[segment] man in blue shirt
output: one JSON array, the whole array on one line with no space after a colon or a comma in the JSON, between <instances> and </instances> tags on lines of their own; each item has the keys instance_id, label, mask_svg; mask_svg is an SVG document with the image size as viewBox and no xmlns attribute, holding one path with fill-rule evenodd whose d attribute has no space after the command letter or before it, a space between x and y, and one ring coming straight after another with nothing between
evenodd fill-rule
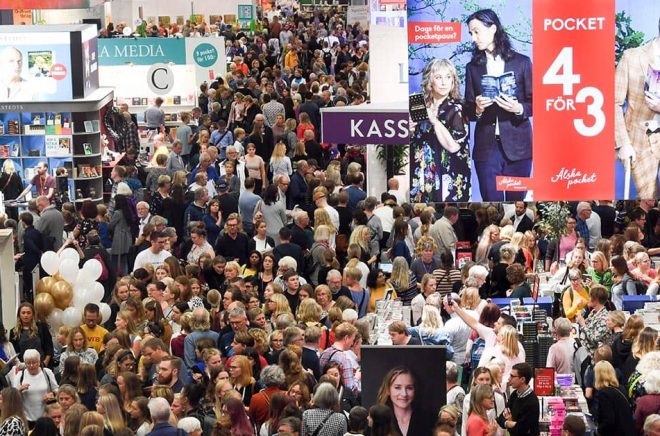
<instances>
[{"instance_id":1,"label":"man in blue shirt","mask_svg":"<svg viewBox=\"0 0 660 436\"><path fill-rule=\"evenodd\" d=\"M358 203L363 200L366 199L367 195L361 188L363 181L363 175L359 173L354 175L348 175L349 179L347 181L352 185L345 189L349 196L349 200L348 204L349 208L354 209L356 208Z\"/></svg>"},{"instance_id":2,"label":"man in blue shirt","mask_svg":"<svg viewBox=\"0 0 660 436\"><path fill-rule=\"evenodd\" d=\"M576 230L580 237L584 239L585 243L585 246L589 246L590 233L588 226L586 222L591 215L592 211L591 204L588 202L581 202L577 204L576 223Z\"/></svg>"}]
</instances>

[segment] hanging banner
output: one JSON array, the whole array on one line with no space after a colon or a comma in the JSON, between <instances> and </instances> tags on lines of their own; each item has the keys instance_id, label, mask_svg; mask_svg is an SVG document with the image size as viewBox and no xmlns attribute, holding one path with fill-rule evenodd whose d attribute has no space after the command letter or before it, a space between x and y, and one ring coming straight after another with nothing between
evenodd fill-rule
<instances>
[{"instance_id":1,"label":"hanging banner","mask_svg":"<svg viewBox=\"0 0 660 436\"><path fill-rule=\"evenodd\" d=\"M575 200L599 198L657 198L660 154L660 66L654 64L653 45L658 37L658 16L655 1L608 0L558 1L534 0L509 2L479 1L408 0L409 110L412 121L410 136L411 174L411 197L416 201L460 201Z\"/></svg>"},{"instance_id":2,"label":"hanging banner","mask_svg":"<svg viewBox=\"0 0 660 436\"><path fill-rule=\"evenodd\" d=\"M321 109L322 131L323 142L358 144L376 144L397 145L406 143L408 135L408 114L404 108L398 108L394 105L390 105L387 109L377 109L375 104L356 106Z\"/></svg>"}]
</instances>

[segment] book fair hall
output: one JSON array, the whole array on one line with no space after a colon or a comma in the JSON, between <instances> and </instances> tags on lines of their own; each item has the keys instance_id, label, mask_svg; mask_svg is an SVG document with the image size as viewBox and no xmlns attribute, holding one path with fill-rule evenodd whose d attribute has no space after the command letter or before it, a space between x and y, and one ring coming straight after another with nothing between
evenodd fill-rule
<instances>
[{"instance_id":1,"label":"book fair hall","mask_svg":"<svg viewBox=\"0 0 660 436\"><path fill-rule=\"evenodd\" d=\"M660 436L660 8L655 0L0 0L0 436Z\"/></svg>"}]
</instances>

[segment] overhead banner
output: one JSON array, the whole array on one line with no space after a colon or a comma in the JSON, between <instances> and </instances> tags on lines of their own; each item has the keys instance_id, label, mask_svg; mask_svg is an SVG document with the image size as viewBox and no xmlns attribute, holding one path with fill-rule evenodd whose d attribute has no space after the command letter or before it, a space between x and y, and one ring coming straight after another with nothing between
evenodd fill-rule
<instances>
[{"instance_id":1,"label":"overhead banner","mask_svg":"<svg viewBox=\"0 0 660 436\"><path fill-rule=\"evenodd\" d=\"M36 9L81 9L93 7L103 3L103 0L3 0L1 7L4 9L19 9L23 8ZM14 24L20 24L15 22Z\"/></svg>"},{"instance_id":2,"label":"overhead banner","mask_svg":"<svg viewBox=\"0 0 660 436\"><path fill-rule=\"evenodd\" d=\"M573 0L480 1L408 0L409 90L411 177L411 198L420 202L445 201L582 200L598 198L657 198L660 155L660 65L656 65L652 46L658 35L658 9L655 1Z\"/></svg>"},{"instance_id":3,"label":"overhead banner","mask_svg":"<svg viewBox=\"0 0 660 436\"><path fill-rule=\"evenodd\" d=\"M99 39L99 63L101 67L133 65L150 66L159 63L178 65L189 65L195 67L195 80L197 86L205 81L210 82L225 75L227 67L224 43L224 38L138 38L122 39L124 38Z\"/></svg>"},{"instance_id":4,"label":"overhead banner","mask_svg":"<svg viewBox=\"0 0 660 436\"><path fill-rule=\"evenodd\" d=\"M321 109L322 131L323 142L358 144L379 144L394 145L407 143L408 133L408 112L403 107L397 111L395 106L386 109L378 108L376 104L358 106Z\"/></svg>"}]
</instances>

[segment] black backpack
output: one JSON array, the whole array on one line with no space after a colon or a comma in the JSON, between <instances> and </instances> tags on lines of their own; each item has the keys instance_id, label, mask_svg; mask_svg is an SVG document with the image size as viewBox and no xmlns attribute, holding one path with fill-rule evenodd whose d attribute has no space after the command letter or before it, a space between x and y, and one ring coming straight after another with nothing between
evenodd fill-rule
<instances>
[{"instance_id":1,"label":"black backpack","mask_svg":"<svg viewBox=\"0 0 660 436\"><path fill-rule=\"evenodd\" d=\"M327 50L329 51L323 51L323 60L327 68L330 68L332 60L332 55L331 50Z\"/></svg>"}]
</instances>

